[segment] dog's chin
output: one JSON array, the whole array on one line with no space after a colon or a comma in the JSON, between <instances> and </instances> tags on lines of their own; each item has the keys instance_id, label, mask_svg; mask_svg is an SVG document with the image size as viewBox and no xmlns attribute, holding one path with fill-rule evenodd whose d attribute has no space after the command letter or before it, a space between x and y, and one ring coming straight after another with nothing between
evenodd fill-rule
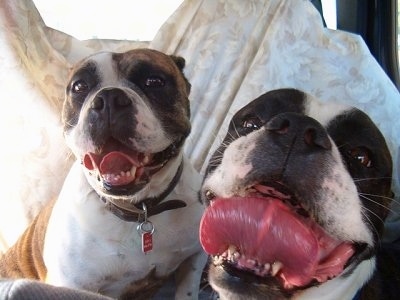
<instances>
[{"instance_id":1,"label":"dog's chin","mask_svg":"<svg viewBox=\"0 0 400 300\"><path fill-rule=\"evenodd\" d=\"M137 151L128 147L117 141L111 139L100 149L102 151L85 153L82 160L88 179L90 183L97 193L106 198L123 199L130 199L146 187L149 183L157 174L162 173L164 169L169 162L178 156L182 143L181 141L171 144L162 151L153 153L151 152L145 153Z\"/></svg>"},{"instance_id":2,"label":"dog's chin","mask_svg":"<svg viewBox=\"0 0 400 300\"><path fill-rule=\"evenodd\" d=\"M221 299L239 300L240 299L254 299L275 300L288 298L292 294L283 290L275 277L263 278L248 272L241 271L237 269L229 264L222 264L218 265L212 264L209 267L209 280L210 284L219 295Z\"/></svg>"},{"instance_id":3,"label":"dog's chin","mask_svg":"<svg viewBox=\"0 0 400 300\"><path fill-rule=\"evenodd\" d=\"M282 284L282 280L277 276L267 275L261 276L249 269L238 268L236 265L226 261L215 263L210 263L208 271L208 278L211 286L219 295L220 299L238 300L241 299L258 299L269 300L290 299L302 293L310 288L322 286L324 283L339 277L345 278L350 275L359 263L366 257L370 257L369 251L365 250L352 257L349 261L350 265L342 272L336 276L324 282L319 282L315 280L303 286L287 288ZM211 260L215 261L219 259L211 255Z\"/></svg>"},{"instance_id":4,"label":"dog's chin","mask_svg":"<svg viewBox=\"0 0 400 300\"><path fill-rule=\"evenodd\" d=\"M211 257L212 261L209 274L211 284L218 291L230 294L229 299L235 294L257 299L285 299L299 291L318 285L322 285L329 280L342 276L346 276L362 261L369 258L373 255L373 248L365 243L356 243L352 241L345 241L334 237L324 230L295 199L269 186L257 185L252 192L245 196L228 198L213 198L206 210L200 223L200 240L204 249Z\"/></svg>"}]
</instances>

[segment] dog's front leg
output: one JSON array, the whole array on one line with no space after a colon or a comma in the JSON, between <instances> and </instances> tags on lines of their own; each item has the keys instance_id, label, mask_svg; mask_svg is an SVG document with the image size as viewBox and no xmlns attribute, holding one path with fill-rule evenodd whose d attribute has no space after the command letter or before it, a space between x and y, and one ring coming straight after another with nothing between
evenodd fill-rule
<instances>
[{"instance_id":1,"label":"dog's front leg","mask_svg":"<svg viewBox=\"0 0 400 300\"><path fill-rule=\"evenodd\" d=\"M185 260L179 267L175 273L176 288L175 299L198 299L200 282L203 270L207 261L207 255L203 251L199 251Z\"/></svg>"}]
</instances>

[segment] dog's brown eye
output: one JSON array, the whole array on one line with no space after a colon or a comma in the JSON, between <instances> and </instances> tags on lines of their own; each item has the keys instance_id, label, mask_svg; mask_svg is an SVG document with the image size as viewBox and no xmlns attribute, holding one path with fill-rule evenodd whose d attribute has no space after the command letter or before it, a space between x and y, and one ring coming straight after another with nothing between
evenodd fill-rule
<instances>
[{"instance_id":1,"label":"dog's brown eye","mask_svg":"<svg viewBox=\"0 0 400 300\"><path fill-rule=\"evenodd\" d=\"M146 79L145 84L148 87L163 87L165 84L165 82L162 78L154 76L155 77L150 77Z\"/></svg>"},{"instance_id":2,"label":"dog's brown eye","mask_svg":"<svg viewBox=\"0 0 400 300\"><path fill-rule=\"evenodd\" d=\"M243 121L242 127L244 128L251 129L255 130L260 128L262 124L260 119L256 117L249 117Z\"/></svg>"},{"instance_id":3,"label":"dog's brown eye","mask_svg":"<svg viewBox=\"0 0 400 300\"><path fill-rule=\"evenodd\" d=\"M81 80L76 80L72 85L72 91L75 93L86 93L88 91L89 87L87 83L85 81Z\"/></svg>"},{"instance_id":4,"label":"dog's brown eye","mask_svg":"<svg viewBox=\"0 0 400 300\"><path fill-rule=\"evenodd\" d=\"M350 155L361 164L366 167L368 168L372 167L372 162L369 151L366 148L362 147L358 147L351 149L349 152Z\"/></svg>"}]
</instances>

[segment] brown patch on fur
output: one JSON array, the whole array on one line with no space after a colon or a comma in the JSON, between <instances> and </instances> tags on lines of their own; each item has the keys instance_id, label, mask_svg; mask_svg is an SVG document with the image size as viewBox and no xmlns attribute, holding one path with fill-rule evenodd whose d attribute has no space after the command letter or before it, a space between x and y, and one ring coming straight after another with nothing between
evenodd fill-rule
<instances>
[{"instance_id":1,"label":"brown patch on fur","mask_svg":"<svg viewBox=\"0 0 400 300\"><path fill-rule=\"evenodd\" d=\"M48 222L55 201L51 201L38 215L17 241L4 255L0 257L0 277L11 278L25 278L36 279L44 281L46 276L47 270L44 264L43 257L43 252L45 236Z\"/></svg>"},{"instance_id":2,"label":"brown patch on fur","mask_svg":"<svg viewBox=\"0 0 400 300\"><path fill-rule=\"evenodd\" d=\"M146 277L138 281L133 282L129 285L126 288L122 295L119 299L124 300L132 299L139 300L151 299L152 296L161 288L163 284L167 281L168 277L164 278L157 277L155 274L155 267L146 275Z\"/></svg>"}]
</instances>

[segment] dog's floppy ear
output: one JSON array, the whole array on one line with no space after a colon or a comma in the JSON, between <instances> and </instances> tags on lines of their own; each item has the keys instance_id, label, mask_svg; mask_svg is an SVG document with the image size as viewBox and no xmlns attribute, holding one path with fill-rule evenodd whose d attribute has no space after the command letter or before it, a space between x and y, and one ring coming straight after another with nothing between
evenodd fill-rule
<instances>
[{"instance_id":1,"label":"dog's floppy ear","mask_svg":"<svg viewBox=\"0 0 400 300\"><path fill-rule=\"evenodd\" d=\"M186 62L184 58L180 56L170 55L170 56L175 63L178 67L181 70L179 71L183 71L183 70L185 66Z\"/></svg>"},{"instance_id":2,"label":"dog's floppy ear","mask_svg":"<svg viewBox=\"0 0 400 300\"><path fill-rule=\"evenodd\" d=\"M186 62L184 58L180 56L170 55L169 55L170 57L174 62L183 75L185 80L188 93L190 93L191 88L191 84L190 83L185 76L183 70L185 66Z\"/></svg>"}]
</instances>

